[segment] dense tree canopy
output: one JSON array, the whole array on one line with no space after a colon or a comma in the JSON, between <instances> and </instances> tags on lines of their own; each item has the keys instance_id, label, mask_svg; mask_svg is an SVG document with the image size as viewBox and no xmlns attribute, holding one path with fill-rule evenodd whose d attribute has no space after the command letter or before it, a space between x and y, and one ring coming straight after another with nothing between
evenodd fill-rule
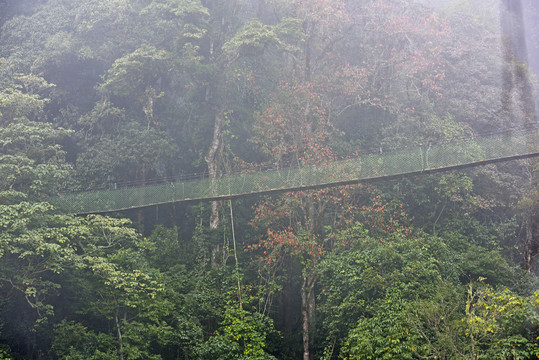
<instances>
[{"instance_id":1,"label":"dense tree canopy","mask_svg":"<svg viewBox=\"0 0 539 360\"><path fill-rule=\"evenodd\" d=\"M51 196L73 191L143 185L195 174L207 176L212 190L221 173L324 164L350 155L440 142L538 126L537 4L530 0L509 1L307 0L56 0L24 1L0 0L0 359L436 359L534 359L539 357L539 163L532 159L390 181L195 204L174 204L107 215L76 216L63 213L48 202Z\"/></svg>"}]
</instances>

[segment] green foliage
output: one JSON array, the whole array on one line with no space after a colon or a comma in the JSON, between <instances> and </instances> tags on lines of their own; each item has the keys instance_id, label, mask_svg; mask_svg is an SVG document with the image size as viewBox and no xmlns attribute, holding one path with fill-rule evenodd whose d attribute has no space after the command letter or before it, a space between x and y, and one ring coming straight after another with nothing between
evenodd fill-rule
<instances>
[{"instance_id":1,"label":"green foliage","mask_svg":"<svg viewBox=\"0 0 539 360\"><path fill-rule=\"evenodd\" d=\"M4 291L15 291L16 297L25 302L32 310L37 312L37 321L45 321L53 312L52 306L47 302L47 298L54 295L60 287L51 275L60 273L76 258L75 250L65 244L69 237L70 229L56 224L62 217L54 217L50 216L51 206L45 203L32 203L22 202L16 205L0 205L0 228L2 232L0 239L0 266L3 275L1 279Z\"/></svg>"},{"instance_id":2,"label":"green foliage","mask_svg":"<svg viewBox=\"0 0 539 360\"><path fill-rule=\"evenodd\" d=\"M442 278L440 272L445 254L445 246L439 239L415 235L406 235L402 232L391 232L385 235L377 234L374 239L361 224L355 224L335 236L349 246L335 252L321 263L322 277L321 281L324 286L322 312L329 315L328 321L324 321L328 329L329 339L343 342L349 331L355 328L359 321L363 330L357 330L354 337L369 336L364 333L388 314L378 308L395 305L394 323L395 339L399 339L405 331L408 303L428 298L433 295ZM346 340L350 349L357 349L361 341ZM388 343L384 350L373 357L381 356L392 346ZM379 324L378 337L385 331L383 326ZM369 350L362 349L361 352L373 350L377 345ZM388 351L389 356L397 356ZM383 341L377 338L372 341ZM337 348L343 344L338 343Z\"/></svg>"},{"instance_id":3,"label":"green foliage","mask_svg":"<svg viewBox=\"0 0 539 360\"><path fill-rule=\"evenodd\" d=\"M235 34L228 42L223 45L223 50L226 52L236 53L240 55L249 56L262 55L264 50L268 45L275 44L278 42L277 38L270 27L262 24L259 20L252 20L244 25L241 31Z\"/></svg>"},{"instance_id":4,"label":"green foliage","mask_svg":"<svg viewBox=\"0 0 539 360\"><path fill-rule=\"evenodd\" d=\"M380 305L376 309L374 316L360 319L356 327L349 333L346 341L341 351L343 358L352 359L393 359L397 358L402 359L413 359L418 336L409 332L406 320L406 314L405 307L407 306L398 292L394 294L390 294L382 300Z\"/></svg>"},{"instance_id":5,"label":"green foliage","mask_svg":"<svg viewBox=\"0 0 539 360\"><path fill-rule=\"evenodd\" d=\"M104 352L115 353L118 344L129 358L150 358L148 338L163 342L170 328L162 319L170 311L166 301L159 296L164 291L158 272L145 267L140 253L146 246L145 242L137 240L137 235L125 220L114 219L96 216L85 219L52 214L50 206L44 203L22 203L15 205L0 205L0 214L2 234L0 238L2 281L1 292L11 294L8 302L29 315L23 320L2 311L2 317L12 326L14 321L25 321L5 334L10 337L15 335L14 329L22 329L19 342L35 331L43 331L56 313L57 296L64 291L101 295L96 298L89 296L78 301L78 307L84 304L81 313L90 313L95 317L114 321L116 331L124 337L116 338L113 333L97 333L93 342L99 343L98 350L103 346L101 342L111 336L113 340L106 341L115 345ZM64 355L73 352L61 344L57 344L58 351ZM69 284L61 279L77 275L77 282ZM137 313L135 317L127 317L127 313Z\"/></svg>"},{"instance_id":6,"label":"green foliage","mask_svg":"<svg viewBox=\"0 0 539 360\"><path fill-rule=\"evenodd\" d=\"M100 185L104 182L110 185L111 182L130 182L134 181L143 184L145 179L165 175L164 165L169 162L177 155L178 149L169 136L164 132L157 129L145 127L134 123L123 125L118 137L110 137L105 135L81 154L78 160L78 175L83 178L89 184Z\"/></svg>"},{"instance_id":7,"label":"green foliage","mask_svg":"<svg viewBox=\"0 0 539 360\"><path fill-rule=\"evenodd\" d=\"M15 203L19 200L26 199L28 195L33 199L42 199L44 195L55 194L68 180L73 168L65 161L66 152L58 144L73 133L65 129L57 128L50 124L36 121L42 113L46 101L38 93L51 87L44 79L33 75L5 79L11 87L0 90L0 204L6 204Z\"/></svg>"},{"instance_id":8,"label":"green foliage","mask_svg":"<svg viewBox=\"0 0 539 360\"><path fill-rule=\"evenodd\" d=\"M305 34L303 30L302 20L298 18L285 17L274 27L274 31L280 41L280 46L285 50L292 53L300 51L302 43L305 38Z\"/></svg>"},{"instance_id":9,"label":"green foliage","mask_svg":"<svg viewBox=\"0 0 539 360\"><path fill-rule=\"evenodd\" d=\"M167 61L171 57L165 50L158 50L154 47L144 46L120 58L116 59L107 73L105 80L100 86L100 91L109 94L119 96L127 96L132 95L136 90L140 93L150 84L154 83L157 77L167 70Z\"/></svg>"},{"instance_id":10,"label":"green foliage","mask_svg":"<svg viewBox=\"0 0 539 360\"><path fill-rule=\"evenodd\" d=\"M480 359L505 359L509 358L518 359L532 358L539 354L539 347L535 339L537 331L537 319L536 306L537 292L531 299L516 295L507 289L497 290L480 282L484 279L479 279L480 283L469 283L465 314L466 316L462 318L464 335L467 339L467 350L471 356Z\"/></svg>"},{"instance_id":11,"label":"green foliage","mask_svg":"<svg viewBox=\"0 0 539 360\"><path fill-rule=\"evenodd\" d=\"M375 238L359 223L335 235L347 244L342 250L337 250L321 263L323 291L320 296L322 303L320 308L327 334L324 358L330 358L331 354L340 354L341 358L360 358L381 359L426 357L455 358L470 356L474 358L527 358L536 351L534 337L538 326L533 301L517 295L506 289L497 291L489 285L470 283L467 300L464 288L448 268L456 265L456 252L443 239L412 231L406 236L401 232L391 232L384 235L377 233ZM500 269L501 264L496 265L496 261L503 261L499 253L470 247L470 258L463 259L458 266L468 273L473 263L478 264L474 269L480 278L481 274L492 276L492 283L508 282L504 275L496 275L494 269Z\"/></svg>"},{"instance_id":12,"label":"green foliage","mask_svg":"<svg viewBox=\"0 0 539 360\"><path fill-rule=\"evenodd\" d=\"M450 359L462 357L462 342L460 337L462 329L460 319L462 313L463 303L462 286L456 285L449 281L445 280L437 284L434 295L409 303L406 315L406 323L410 330L409 331L414 334L415 342L412 352L415 356L420 357L445 358Z\"/></svg>"},{"instance_id":13,"label":"green foliage","mask_svg":"<svg viewBox=\"0 0 539 360\"><path fill-rule=\"evenodd\" d=\"M55 326L55 333L54 340L51 347L51 353L55 358L64 360L79 359L83 358L91 360L104 359L117 359L115 348L114 336L104 334L96 334L80 323L70 322L64 320Z\"/></svg>"},{"instance_id":14,"label":"green foliage","mask_svg":"<svg viewBox=\"0 0 539 360\"><path fill-rule=\"evenodd\" d=\"M247 311L239 307L237 303L230 302L225 308L218 335L213 336L199 349L199 355L201 359L217 359L221 360L230 359L240 359L245 360L249 359L266 360L276 359L265 351L267 346L266 339L273 330L273 323L270 319L259 313Z\"/></svg>"},{"instance_id":15,"label":"green foliage","mask_svg":"<svg viewBox=\"0 0 539 360\"><path fill-rule=\"evenodd\" d=\"M35 116L41 112L48 100L42 98L38 93L53 86L47 83L44 79L32 75L26 76L21 75L14 79L10 79L9 83L3 83L4 87L0 92L0 119L2 124L9 124L17 120ZM0 66L4 65L4 60L0 58ZM0 72L7 70L0 67Z\"/></svg>"},{"instance_id":16,"label":"green foliage","mask_svg":"<svg viewBox=\"0 0 539 360\"><path fill-rule=\"evenodd\" d=\"M182 19L187 18L196 19L197 17L203 19L208 17L209 13L207 8L203 7L202 3L198 0L154 0L151 4L144 9L141 13L143 15L147 12L154 12L159 15L158 19L162 21L168 20L168 17L164 14L171 14Z\"/></svg>"},{"instance_id":17,"label":"green foliage","mask_svg":"<svg viewBox=\"0 0 539 360\"><path fill-rule=\"evenodd\" d=\"M8 346L2 344L1 346L0 344L0 359L3 360L13 360L13 356Z\"/></svg>"}]
</instances>

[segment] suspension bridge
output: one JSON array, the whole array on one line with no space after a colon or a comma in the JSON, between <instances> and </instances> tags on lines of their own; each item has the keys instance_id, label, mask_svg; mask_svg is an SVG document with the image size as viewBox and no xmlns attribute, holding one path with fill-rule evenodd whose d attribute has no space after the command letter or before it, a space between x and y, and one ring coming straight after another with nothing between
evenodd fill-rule
<instances>
[{"instance_id":1,"label":"suspension bridge","mask_svg":"<svg viewBox=\"0 0 539 360\"><path fill-rule=\"evenodd\" d=\"M340 160L327 161L303 166L231 173L222 175L215 179L204 178L168 181L136 187L128 187L106 190L97 190L74 193L66 193L50 199L50 203L60 211L79 215L115 212L165 204L189 201L206 201L282 192L304 190L376 181L414 175L461 169L485 164L539 156L539 131L537 127L507 131L486 136L454 140L435 144L431 143L390 151L383 151L359 155Z\"/></svg>"}]
</instances>

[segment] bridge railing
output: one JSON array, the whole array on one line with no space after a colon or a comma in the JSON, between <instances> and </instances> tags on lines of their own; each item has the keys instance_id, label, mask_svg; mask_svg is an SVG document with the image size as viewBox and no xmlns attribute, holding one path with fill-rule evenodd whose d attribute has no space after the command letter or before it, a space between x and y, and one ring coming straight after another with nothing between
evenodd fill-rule
<instances>
[{"instance_id":1,"label":"bridge railing","mask_svg":"<svg viewBox=\"0 0 539 360\"><path fill-rule=\"evenodd\" d=\"M63 194L49 201L60 210L77 214L100 213L189 200L201 200L277 191L304 189L339 184L352 183L440 169L444 169L518 157L539 153L539 141L538 130L522 131L450 142L443 144L431 144L389 152L370 154L338 161L324 162L318 164L253 172L230 174L218 178L212 183L208 178L186 181L180 181L136 187Z\"/></svg>"}]
</instances>

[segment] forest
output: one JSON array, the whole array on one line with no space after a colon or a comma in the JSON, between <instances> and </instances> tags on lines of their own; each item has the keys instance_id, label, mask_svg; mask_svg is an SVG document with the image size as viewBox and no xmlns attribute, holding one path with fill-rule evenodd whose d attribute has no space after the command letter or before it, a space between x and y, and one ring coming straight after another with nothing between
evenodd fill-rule
<instances>
[{"instance_id":1,"label":"forest","mask_svg":"<svg viewBox=\"0 0 539 360\"><path fill-rule=\"evenodd\" d=\"M441 143L527 129L537 132L539 103L539 1L529 0L0 0L0 359L238 360L425 359L539 359L539 158L534 157L430 174L418 174L379 181L217 200L180 202L108 213L77 215L59 210L49 199L65 194L141 186L184 178L207 178L211 182L228 173L245 174L268 168L281 169L306 165L321 166L353 155Z\"/></svg>"}]
</instances>

